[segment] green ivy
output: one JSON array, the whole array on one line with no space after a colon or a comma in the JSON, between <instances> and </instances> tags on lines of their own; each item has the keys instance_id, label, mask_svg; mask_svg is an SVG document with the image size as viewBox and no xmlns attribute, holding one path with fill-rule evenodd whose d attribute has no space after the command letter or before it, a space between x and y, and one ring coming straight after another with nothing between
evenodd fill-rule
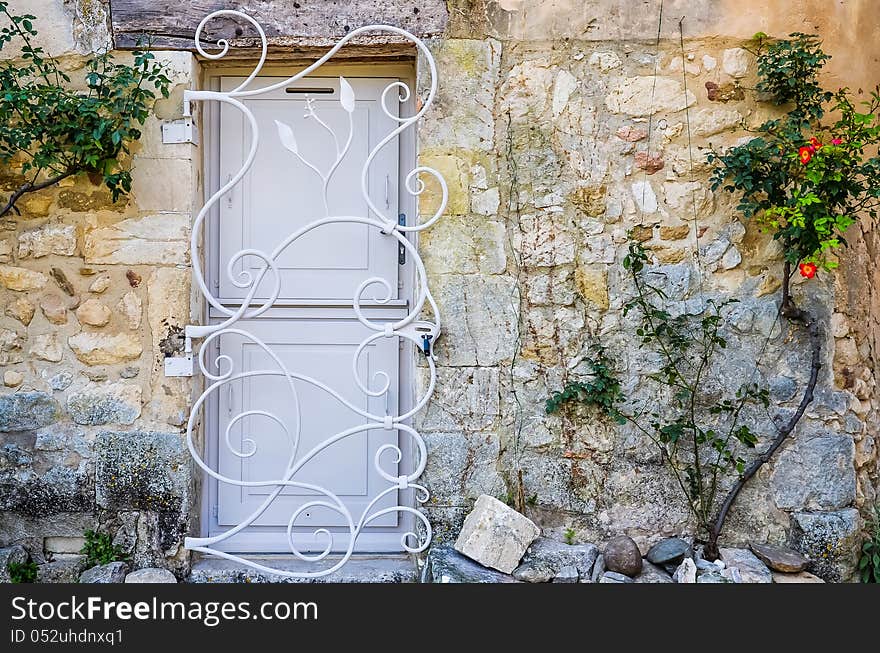
<instances>
[{"instance_id":1,"label":"green ivy","mask_svg":"<svg viewBox=\"0 0 880 653\"><path fill-rule=\"evenodd\" d=\"M86 555L86 567L90 567L106 564L117 561L126 561L128 557L124 550L113 544L112 537L107 533L97 532L93 530L87 530L84 534L85 542L80 552Z\"/></svg>"},{"instance_id":2,"label":"green ivy","mask_svg":"<svg viewBox=\"0 0 880 653\"><path fill-rule=\"evenodd\" d=\"M863 214L876 218L880 202L880 161L876 148L880 141L880 85L861 102L846 88L833 92L823 89L817 77L830 57L822 51L821 44L815 36L795 32L787 40L769 41L758 34L757 45L759 83L756 89L777 105L787 109L785 115L767 121L757 128L757 137L724 153L710 153L709 162L713 164L712 187L739 194L738 210L747 218L754 218L781 243L788 263L795 266L803 262L829 270L837 267L836 250L846 245L845 231Z\"/></svg>"},{"instance_id":3,"label":"green ivy","mask_svg":"<svg viewBox=\"0 0 880 653\"><path fill-rule=\"evenodd\" d=\"M862 545L858 568L859 570L860 578L863 583L880 583L880 506L875 506L873 515L869 523L870 535Z\"/></svg>"},{"instance_id":4,"label":"green ivy","mask_svg":"<svg viewBox=\"0 0 880 653\"><path fill-rule=\"evenodd\" d=\"M24 182L9 198L5 207L0 208L0 217L14 209L16 201L24 194L48 187L67 177L84 172L102 180L110 191L114 201L131 190L131 174L125 162L131 143L138 140L157 93L168 98L170 85L165 66L156 62L152 52L132 52L132 65L117 62L109 52L95 55L87 62L83 82L86 90L77 90L66 73L39 47L33 45L35 15L13 15L6 2L0 1L0 13L8 23L0 29L0 50L17 43L19 48L17 60L8 59L0 63L0 163L19 163Z\"/></svg>"},{"instance_id":5,"label":"green ivy","mask_svg":"<svg viewBox=\"0 0 880 653\"><path fill-rule=\"evenodd\" d=\"M12 562L8 563L7 568L11 583L21 584L26 583L33 583L37 580L38 567L35 562L29 560L25 562Z\"/></svg>"},{"instance_id":6,"label":"green ivy","mask_svg":"<svg viewBox=\"0 0 880 653\"><path fill-rule=\"evenodd\" d=\"M578 381L567 383L563 390L552 395L546 402L546 412L549 414L557 412L565 404L573 400L596 409L602 414L620 423L625 423L625 419L617 410L617 404L623 400L620 381L616 377L612 369L612 363L607 355L604 346L597 345L592 348L593 357L586 360L592 375L591 380L584 382Z\"/></svg>"}]
</instances>

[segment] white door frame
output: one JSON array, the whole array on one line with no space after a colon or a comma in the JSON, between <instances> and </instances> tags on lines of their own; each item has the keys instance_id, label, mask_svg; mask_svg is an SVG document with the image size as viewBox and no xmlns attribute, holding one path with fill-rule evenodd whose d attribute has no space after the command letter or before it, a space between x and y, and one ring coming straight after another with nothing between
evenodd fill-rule
<instances>
[{"instance_id":1,"label":"white door frame","mask_svg":"<svg viewBox=\"0 0 880 653\"><path fill-rule=\"evenodd\" d=\"M201 133L202 141L204 201L220 188L220 110L217 102L203 104ZM378 78L397 77L414 90L416 81L415 60L402 63L363 62L340 64L324 64L316 76L374 77ZM408 129L399 135L398 195L399 211L407 215L408 224L414 224L417 213L417 197L405 191L405 174L417 166L417 136L414 129ZM417 352L412 345L403 341L399 354L399 408L402 414L411 410L415 402ZM215 292L220 272L218 216L216 206L205 224L205 240L203 251L207 258L204 268L208 287ZM216 392L206 402L201 432L206 462L216 470L218 461L218 442L219 402ZM218 527L214 509L218 504L217 480L207 479L201 486L200 536L211 536ZM219 90L221 76L249 75L253 67L207 66L202 69L202 90ZM399 297L410 306L415 298L415 268L408 256L406 263L399 268ZM331 317L332 305L322 302L301 301L296 308L283 307L270 309L274 311L285 310L299 317ZM237 539L236 552L262 554L286 553L266 550L257 526L248 534L242 533ZM399 553L387 550L387 535L381 539L367 531L358 538L356 553ZM289 77L306 66L266 65L260 75L268 77ZM403 458L400 464L403 470L411 466L416 454L412 447L411 438L401 437L400 442ZM415 529L415 517L404 512L400 516L400 525L392 530L406 532ZM399 505L417 507L412 488L400 492ZM407 101L400 104L402 115L415 114L415 92ZM201 317L205 325L213 321L206 305L201 307ZM418 233L406 234L417 247Z\"/></svg>"}]
</instances>

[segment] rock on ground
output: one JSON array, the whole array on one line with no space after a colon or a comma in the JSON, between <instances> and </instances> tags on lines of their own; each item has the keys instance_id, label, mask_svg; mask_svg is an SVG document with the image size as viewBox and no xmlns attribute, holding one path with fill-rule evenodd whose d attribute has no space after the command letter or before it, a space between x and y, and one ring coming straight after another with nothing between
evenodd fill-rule
<instances>
[{"instance_id":1,"label":"rock on ground","mask_svg":"<svg viewBox=\"0 0 880 653\"><path fill-rule=\"evenodd\" d=\"M691 584L696 582L697 578L697 567L693 560L689 558L685 558L673 574L673 580L677 583L686 583Z\"/></svg>"},{"instance_id":2,"label":"rock on ground","mask_svg":"<svg viewBox=\"0 0 880 653\"><path fill-rule=\"evenodd\" d=\"M643 564L642 570L634 579L634 583L672 583L674 582L671 576L662 569L648 561L644 561Z\"/></svg>"},{"instance_id":3,"label":"rock on ground","mask_svg":"<svg viewBox=\"0 0 880 653\"><path fill-rule=\"evenodd\" d=\"M173 573L166 569L156 568L142 568L125 575L124 583L142 583L146 584L165 583L177 583L177 580Z\"/></svg>"},{"instance_id":4,"label":"rock on ground","mask_svg":"<svg viewBox=\"0 0 880 653\"><path fill-rule=\"evenodd\" d=\"M37 583L76 583L84 570L86 565L86 556L77 554L61 554L56 556L53 560L45 563L38 566L37 577Z\"/></svg>"},{"instance_id":5,"label":"rock on ground","mask_svg":"<svg viewBox=\"0 0 880 653\"><path fill-rule=\"evenodd\" d=\"M599 580L599 583L616 583L620 584L629 583L634 583L633 579L626 575L611 571L606 571Z\"/></svg>"},{"instance_id":6,"label":"rock on ground","mask_svg":"<svg viewBox=\"0 0 880 653\"><path fill-rule=\"evenodd\" d=\"M466 518L454 547L458 551L485 566L493 568L508 574L515 570L530 544L540 535L540 529L529 519L493 497L484 494L478 497L473 510Z\"/></svg>"},{"instance_id":7,"label":"rock on ground","mask_svg":"<svg viewBox=\"0 0 880 653\"><path fill-rule=\"evenodd\" d=\"M531 544L522 560L521 564L514 570L513 575L517 580L528 582L548 582L554 579L559 571L566 567L572 566L576 568L580 578L588 578L598 555L598 548L592 544L569 545L546 538L540 537Z\"/></svg>"},{"instance_id":8,"label":"rock on ground","mask_svg":"<svg viewBox=\"0 0 880 653\"><path fill-rule=\"evenodd\" d=\"M555 576L553 580L554 583L577 583L579 579L579 575L577 567L573 566L565 566Z\"/></svg>"},{"instance_id":9,"label":"rock on ground","mask_svg":"<svg viewBox=\"0 0 880 653\"><path fill-rule=\"evenodd\" d=\"M667 538L652 546L645 557L649 562L660 565L665 564L675 564L680 563L690 550L690 545L685 541L679 538Z\"/></svg>"},{"instance_id":10,"label":"rock on ground","mask_svg":"<svg viewBox=\"0 0 880 653\"><path fill-rule=\"evenodd\" d=\"M599 582L600 577L604 574L606 570L604 560L604 556L601 554L599 554L594 564L593 569L591 573L590 580L593 584Z\"/></svg>"},{"instance_id":11,"label":"rock on ground","mask_svg":"<svg viewBox=\"0 0 880 653\"><path fill-rule=\"evenodd\" d=\"M806 571L795 573L785 573L774 571L772 571L773 583L784 584L807 583L825 583L825 581L819 577Z\"/></svg>"},{"instance_id":12,"label":"rock on ground","mask_svg":"<svg viewBox=\"0 0 880 653\"><path fill-rule=\"evenodd\" d=\"M128 567L127 563L118 561L102 565L99 565L86 570L80 576L79 583L84 584L92 583L96 584L123 583L128 571Z\"/></svg>"},{"instance_id":13,"label":"rock on ground","mask_svg":"<svg viewBox=\"0 0 880 653\"><path fill-rule=\"evenodd\" d=\"M514 583L519 582L508 575L484 567L455 551L451 546L445 545L433 546L428 555L422 577L422 582L429 583Z\"/></svg>"},{"instance_id":14,"label":"rock on ground","mask_svg":"<svg viewBox=\"0 0 880 653\"><path fill-rule=\"evenodd\" d=\"M614 538L607 543L603 552L605 566L607 570L632 577L637 575L642 570L642 558L640 550L634 540L627 536L619 536Z\"/></svg>"},{"instance_id":15,"label":"rock on ground","mask_svg":"<svg viewBox=\"0 0 880 653\"><path fill-rule=\"evenodd\" d=\"M809 563L809 558L790 548L765 544L759 544L751 543L750 548L755 555L766 565L773 571L788 573L793 573L803 571Z\"/></svg>"},{"instance_id":16,"label":"rock on ground","mask_svg":"<svg viewBox=\"0 0 880 653\"><path fill-rule=\"evenodd\" d=\"M735 548L720 548L721 558L728 568L736 568L739 572L743 583L772 583L772 576L770 571L765 564L758 559L752 552L747 549Z\"/></svg>"}]
</instances>

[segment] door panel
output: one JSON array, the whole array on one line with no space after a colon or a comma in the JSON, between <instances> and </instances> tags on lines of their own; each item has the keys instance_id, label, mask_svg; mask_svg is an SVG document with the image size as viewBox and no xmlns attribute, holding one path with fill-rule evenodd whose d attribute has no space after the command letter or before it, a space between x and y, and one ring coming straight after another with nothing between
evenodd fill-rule
<instances>
[{"instance_id":1,"label":"door panel","mask_svg":"<svg viewBox=\"0 0 880 653\"><path fill-rule=\"evenodd\" d=\"M320 177L280 143L275 120L292 128L298 152L322 172L336 161L337 147L331 134L309 114L308 97L320 119L335 131L343 146L349 135L349 115L339 103L339 78L310 78L295 83L291 89L313 88L309 95L282 89L244 101L257 119L260 140L254 165L238 186L219 202L219 297L228 307L237 307L248 291L235 285L226 274L227 264L240 251L249 247L269 253L297 229L327 215L372 217L361 193L361 169L371 149L398 125L380 108L381 91L395 80L347 78L356 96L351 148L329 183L325 208ZM379 338L366 347L357 363L357 372L368 387L380 387L388 375L388 397L369 397L356 385L351 360L360 342L373 333L356 320L352 306L354 291L363 280L374 275L388 280L394 295L388 303L376 305L368 291L363 308L375 321L397 321L406 315L406 303L398 298L397 240L368 225L347 223L322 226L298 239L277 257L282 286L276 307L255 319L239 321L236 326L264 342L292 374L315 378L356 406L375 415L398 414L399 339ZM294 402L286 375L255 376L229 383L217 393L215 446L218 470L227 477L248 481L284 479L290 464L295 420L302 419L295 461L300 461L310 450L340 432L369 421L326 392L299 378L293 381L299 403ZM301 466L291 480L323 487L340 497L356 523L372 500L390 485L375 471L374 458L381 445L398 444L399 432L380 428L353 434L320 451ZM270 553L289 551L286 530L293 512L308 502L327 498L309 489L286 487L252 525L221 544L227 551L246 550ZM210 528L215 535L241 523L273 495L275 487L242 487L219 482L213 491L217 501ZM220 116L220 183L238 172L251 145L243 114L223 103ZM398 143L394 140L375 157L368 179L370 199L391 219L398 214ZM301 550L323 549L326 541L314 531L323 527L337 534L336 548L347 546L347 519L331 509L314 506L296 519L295 539ZM277 369L270 355L245 336L228 332L219 338L219 354L230 358L236 372ZM407 519L392 511L371 523L356 550L400 550L400 535ZM254 256L235 262L233 274L257 273L262 262ZM399 504L396 490L372 506L370 513ZM383 470L394 477L399 473L391 453L383 455ZM274 281L267 278L260 285L256 303L268 296ZM235 88L242 78L221 78L222 89ZM252 86L268 86L282 78L258 78ZM387 109L397 111L396 100Z\"/></svg>"},{"instance_id":2,"label":"door panel","mask_svg":"<svg viewBox=\"0 0 880 653\"><path fill-rule=\"evenodd\" d=\"M393 79L348 79L357 99L353 116L353 133L350 149L328 183L328 206L324 206L322 178L282 145L275 123L276 119L292 127L299 153L322 172L329 171L349 135L349 115L339 103L339 78L314 78L301 80L288 88L312 88L332 93L291 93L284 88L244 101L258 123L260 142L254 164L238 186L220 200L220 296L224 301L244 298L248 290L237 287L226 273L225 264L238 252L249 247L270 253L296 229L326 216L370 216L369 208L361 193L361 170L371 149L396 127L396 122L381 110L381 92ZM351 301L358 284L367 277L378 276L389 280L395 293L397 288L396 239L363 224L335 224L318 227L287 247L277 259L283 281L280 300L329 299ZM244 115L234 107L224 103L221 109L220 178L223 183L240 170L252 142ZM371 166L368 183L371 200L386 216L396 220L398 209L398 144L393 141L379 152ZM236 274L248 269L254 275L262 261L250 255L235 265ZM307 100L311 101L319 119L336 132L336 139L312 117L308 116ZM257 298L267 298L274 284L267 276L258 288ZM223 77L222 88L229 91L240 83L242 78ZM266 87L282 78L261 78L257 82ZM389 102L388 110L397 112L397 102Z\"/></svg>"},{"instance_id":3,"label":"door panel","mask_svg":"<svg viewBox=\"0 0 880 653\"><path fill-rule=\"evenodd\" d=\"M296 408L286 376L262 376L229 383L229 390L221 391L219 469L224 475L249 481L283 479L293 450L282 425L262 414L253 414L237 421L235 417L248 411L263 411L274 415L293 432ZM386 414L386 397L367 397L357 386L352 374L352 358L358 345L370 332L353 317L349 319L309 320L260 319L241 322L241 327L263 341L291 372L311 377L331 388L353 404L376 415ZM377 449L384 444L398 444L398 432L376 429L354 434L326 448L304 465L294 477L296 481L322 486L340 497L357 520L371 499L388 485L376 472L373 462ZM340 432L368 421L321 389L303 380L294 380L302 427L296 459L300 460L311 449ZM363 381L380 386L379 371L389 375L388 412L397 413L398 344L396 338L379 338L366 347L359 360L358 371ZM242 487L220 484L218 522L221 527L238 524L264 501L274 487ZM277 365L263 349L239 334L221 335L221 352L231 358L235 370L277 370ZM326 498L304 488L286 488L254 525L286 527L294 510L309 500ZM310 532L319 527L346 526L346 520L335 511L318 507L300 515L297 525ZM396 526L397 513L390 513L371 523L375 526ZM397 475L392 455L385 454L383 468L388 474ZM374 509L396 505L397 493L390 493ZM230 449L225 443L228 428Z\"/></svg>"}]
</instances>

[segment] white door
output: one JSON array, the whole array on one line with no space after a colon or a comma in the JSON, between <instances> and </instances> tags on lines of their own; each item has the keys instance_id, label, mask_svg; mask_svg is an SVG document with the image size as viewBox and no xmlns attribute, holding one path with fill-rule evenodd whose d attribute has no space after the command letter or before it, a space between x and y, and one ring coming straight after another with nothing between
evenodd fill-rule
<instances>
[{"instance_id":1,"label":"white door","mask_svg":"<svg viewBox=\"0 0 880 653\"><path fill-rule=\"evenodd\" d=\"M220 201L218 289L222 303L234 309L247 293L228 276L225 265L241 250L250 248L270 252L299 228L326 215L370 216L368 206L361 194L361 169L371 149L397 125L380 107L381 93L394 79L348 79L357 99L351 148L329 183L328 206L324 206L320 177L280 144L275 120L292 126L299 151L320 170L327 170L336 159L337 146L332 135L311 116L307 101L324 123L345 139L348 134L348 115L339 104L339 78L310 78L244 102L257 119L261 141L253 167L231 194ZM371 398L356 386L352 360L358 346L370 332L354 317L353 294L363 279L376 276L388 280L395 295L386 305L364 303L368 318L393 322L406 314L406 303L398 299L398 254L396 240L364 225L336 224L320 227L294 242L278 257L282 288L274 308L258 318L236 324L270 347L291 374L308 376L334 390L346 400L375 415L398 414L399 339L379 338L366 347L357 360L357 371L363 384L372 388L388 383L387 395ZM225 476L248 481L283 478L291 459L291 439L297 416L288 379L281 375L253 377L228 384L219 395L215 432L218 470ZM389 485L375 470L374 457L383 444L399 444L396 430L377 429L351 434L304 462L294 480L322 486L339 496L356 520L376 494ZM368 421L329 393L309 383L295 379L301 425L296 461L326 439ZM253 524L218 547L228 551L287 552L287 523L299 507L319 497L307 489L286 487ZM223 532L245 520L271 495L273 487L219 485L214 494L211 535ZM251 145L241 112L224 104L220 116L220 182L224 182L240 168ZM398 150L393 142L374 159L367 182L371 201L388 216L398 215ZM299 550L323 550L325 540L312 540L315 530L326 529L336 533L335 548L344 549L348 528L341 514L319 506L300 513L292 530ZM238 334L224 334L219 340L219 354L228 356L237 370L275 369L271 357L252 341ZM402 525L396 511L377 518L358 540L358 550L399 551ZM233 274L256 272L261 262L255 257L244 257L233 266ZM374 506L374 510L397 505L398 495L392 491ZM397 474L392 455L383 458L383 470ZM222 78L223 90L236 88L241 78ZM267 278L256 297L266 297L272 289ZM267 86L279 79L261 77L252 86Z\"/></svg>"}]
</instances>

